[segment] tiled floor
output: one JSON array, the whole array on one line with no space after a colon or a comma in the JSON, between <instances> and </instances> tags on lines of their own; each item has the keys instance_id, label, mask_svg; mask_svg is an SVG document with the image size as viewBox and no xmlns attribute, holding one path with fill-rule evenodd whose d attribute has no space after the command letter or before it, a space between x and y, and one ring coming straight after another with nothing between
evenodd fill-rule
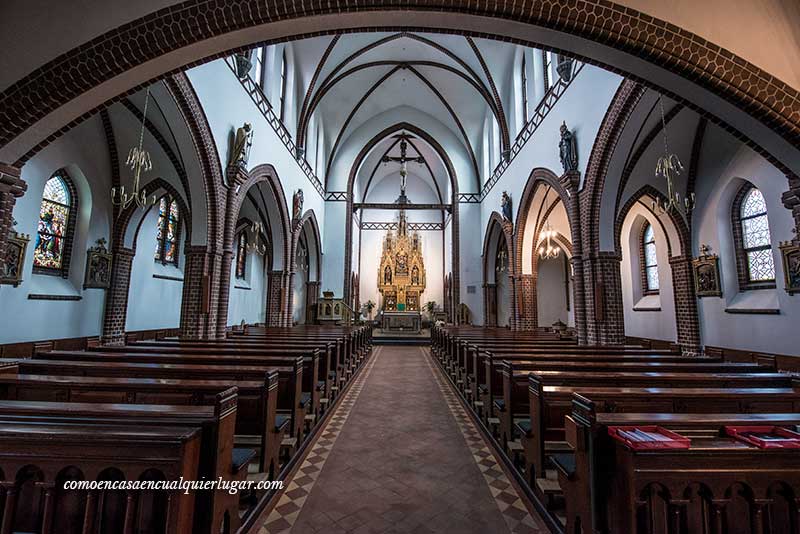
<instances>
[{"instance_id":1,"label":"tiled floor","mask_svg":"<svg viewBox=\"0 0 800 534\"><path fill-rule=\"evenodd\" d=\"M260 532L326 533L468 533L547 532L539 518L531 515L478 432L424 349L417 347L382 346L376 349L369 363L350 389L271 512Z\"/></svg>"}]
</instances>

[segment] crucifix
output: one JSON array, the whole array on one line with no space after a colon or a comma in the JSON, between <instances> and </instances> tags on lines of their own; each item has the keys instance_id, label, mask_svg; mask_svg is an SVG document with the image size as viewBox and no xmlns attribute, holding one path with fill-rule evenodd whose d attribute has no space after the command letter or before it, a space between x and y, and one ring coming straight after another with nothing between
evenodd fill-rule
<instances>
[{"instance_id":1,"label":"crucifix","mask_svg":"<svg viewBox=\"0 0 800 534\"><path fill-rule=\"evenodd\" d=\"M421 164L425 162L423 156L411 157L407 157L408 140L412 138L404 132L394 137L400 139L400 157L384 155L381 160L384 163L395 162L400 164L401 187L400 196L397 201L400 203L407 203L406 191L407 173L408 175L407 164L409 161Z\"/></svg>"}]
</instances>

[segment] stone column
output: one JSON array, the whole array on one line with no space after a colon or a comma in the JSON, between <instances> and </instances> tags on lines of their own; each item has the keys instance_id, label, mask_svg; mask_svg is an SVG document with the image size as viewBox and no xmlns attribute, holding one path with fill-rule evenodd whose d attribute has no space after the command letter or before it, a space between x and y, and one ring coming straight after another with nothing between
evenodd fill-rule
<instances>
[{"instance_id":1,"label":"stone column","mask_svg":"<svg viewBox=\"0 0 800 534\"><path fill-rule=\"evenodd\" d=\"M583 259L582 232L579 199L580 172L574 171L565 173L559 180L567 193L569 199L565 207L567 211L570 224L572 247L572 256L570 261L572 268L573 300L573 313L578 344L583 345L587 344L587 332L586 303L583 266Z\"/></svg>"},{"instance_id":2,"label":"stone column","mask_svg":"<svg viewBox=\"0 0 800 534\"><path fill-rule=\"evenodd\" d=\"M209 251L205 246L187 246L185 255L186 261L184 273L184 281L180 325L181 337L188 339L215 339L217 332L216 328L220 288L220 275L223 256L220 252Z\"/></svg>"},{"instance_id":3,"label":"stone column","mask_svg":"<svg viewBox=\"0 0 800 534\"><path fill-rule=\"evenodd\" d=\"M685 355L699 355L702 351L698 309L694 286L692 258L687 256L676 256L669 259L671 269L675 307L677 334L677 341Z\"/></svg>"},{"instance_id":4,"label":"stone column","mask_svg":"<svg viewBox=\"0 0 800 534\"><path fill-rule=\"evenodd\" d=\"M27 189L27 184L20 178L21 174L21 169L0 162L0 260L4 259L5 255L8 236L12 228L13 218L13 209L17 198L22 197Z\"/></svg>"},{"instance_id":5,"label":"stone column","mask_svg":"<svg viewBox=\"0 0 800 534\"><path fill-rule=\"evenodd\" d=\"M620 266L621 258L614 253L608 251L583 259L584 275L584 293L586 301L587 331L587 344L615 345L624 344L625 338Z\"/></svg>"},{"instance_id":6,"label":"stone column","mask_svg":"<svg viewBox=\"0 0 800 534\"><path fill-rule=\"evenodd\" d=\"M228 185L225 208L222 254L219 281L219 292L216 321L216 337L220 339L225 338L227 325L230 293L230 283L234 250L235 228L239 210L238 208L239 188L248 178L247 172L239 164L228 167L226 174ZM239 192L246 195L245 191Z\"/></svg>"},{"instance_id":7,"label":"stone column","mask_svg":"<svg viewBox=\"0 0 800 534\"><path fill-rule=\"evenodd\" d=\"M113 256L111 274L111 284L106 293L101 341L101 345L123 345L125 341L125 333L130 280L135 250L119 246L113 250Z\"/></svg>"}]
</instances>

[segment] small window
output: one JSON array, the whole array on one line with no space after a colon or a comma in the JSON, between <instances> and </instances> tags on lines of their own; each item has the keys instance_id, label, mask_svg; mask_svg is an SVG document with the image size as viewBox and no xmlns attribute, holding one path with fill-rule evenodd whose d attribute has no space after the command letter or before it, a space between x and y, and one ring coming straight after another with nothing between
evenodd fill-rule
<instances>
[{"instance_id":1,"label":"small window","mask_svg":"<svg viewBox=\"0 0 800 534\"><path fill-rule=\"evenodd\" d=\"M45 184L37 229L36 241L33 252L34 272L38 274L49 274L67 277L71 252L71 244L74 232L77 202L71 182L65 171L59 170Z\"/></svg>"},{"instance_id":2,"label":"small window","mask_svg":"<svg viewBox=\"0 0 800 534\"><path fill-rule=\"evenodd\" d=\"M154 257L156 261L158 261L165 265L170 263L178 266L179 226L179 210L176 200L167 194L159 200L159 213L157 227L157 246Z\"/></svg>"},{"instance_id":3,"label":"small window","mask_svg":"<svg viewBox=\"0 0 800 534\"><path fill-rule=\"evenodd\" d=\"M545 92L547 92L554 84L555 80L552 75L552 70L554 54L548 51L542 51L543 55L543 67L544 80L543 80Z\"/></svg>"},{"instance_id":4,"label":"small window","mask_svg":"<svg viewBox=\"0 0 800 534\"><path fill-rule=\"evenodd\" d=\"M529 115L528 112L528 85L526 68L526 61L525 56L523 51L523 54L521 64L521 84L522 106L523 116L525 124L528 120Z\"/></svg>"},{"instance_id":5,"label":"small window","mask_svg":"<svg viewBox=\"0 0 800 534\"><path fill-rule=\"evenodd\" d=\"M236 273L235 275L237 279L244 279L246 274L247 252L247 236L246 231L242 231L239 235L237 243L236 269Z\"/></svg>"},{"instance_id":6,"label":"small window","mask_svg":"<svg viewBox=\"0 0 800 534\"><path fill-rule=\"evenodd\" d=\"M280 91L279 95L280 107L280 120L285 123L286 105L286 95L287 73L287 68L286 53L284 48L281 59L280 82Z\"/></svg>"},{"instance_id":7,"label":"small window","mask_svg":"<svg viewBox=\"0 0 800 534\"><path fill-rule=\"evenodd\" d=\"M642 263L644 270L644 289L645 293L657 293L659 290L659 280L657 260L657 253L655 237L653 227L650 223L646 223L642 235Z\"/></svg>"},{"instance_id":8,"label":"small window","mask_svg":"<svg viewBox=\"0 0 800 534\"><path fill-rule=\"evenodd\" d=\"M265 47L261 46L255 49L254 59L255 75L255 81L259 87L263 89L265 80L264 75L264 48Z\"/></svg>"},{"instance_id":9,"label":"small window","mask_svg":"<svg viewBox=\"0 0 800 534\"><path fill-rule=\"evenodd\" d=\"M775 280L775 271L766 204L762 193L755 187L749 184L740 192L734 205L734 231L737 250L740 285L745 289L758 287L766 284L773 285Z\"/></svg>"}]
</instances>

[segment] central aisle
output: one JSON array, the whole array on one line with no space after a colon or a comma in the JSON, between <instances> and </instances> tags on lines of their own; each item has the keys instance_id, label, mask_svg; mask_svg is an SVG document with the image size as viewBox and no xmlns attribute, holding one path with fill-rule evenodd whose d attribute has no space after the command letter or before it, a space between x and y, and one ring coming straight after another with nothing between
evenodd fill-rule
<instances>
[{"instance_id":1,"label":"central aisle","mask_svg":"<svg viewBox=\"0 0 800 534\"><path fill-rule=\"evenodd\" d=\"M378 346L366 367L348 392L300 468L294 475L261 531L271 533L291 530L296 533L383 532L443 532L452 533L547 532L540 520L531 516L480 435L430 359L427 350L418 347Z\"/></svg>"}]
</instances>

